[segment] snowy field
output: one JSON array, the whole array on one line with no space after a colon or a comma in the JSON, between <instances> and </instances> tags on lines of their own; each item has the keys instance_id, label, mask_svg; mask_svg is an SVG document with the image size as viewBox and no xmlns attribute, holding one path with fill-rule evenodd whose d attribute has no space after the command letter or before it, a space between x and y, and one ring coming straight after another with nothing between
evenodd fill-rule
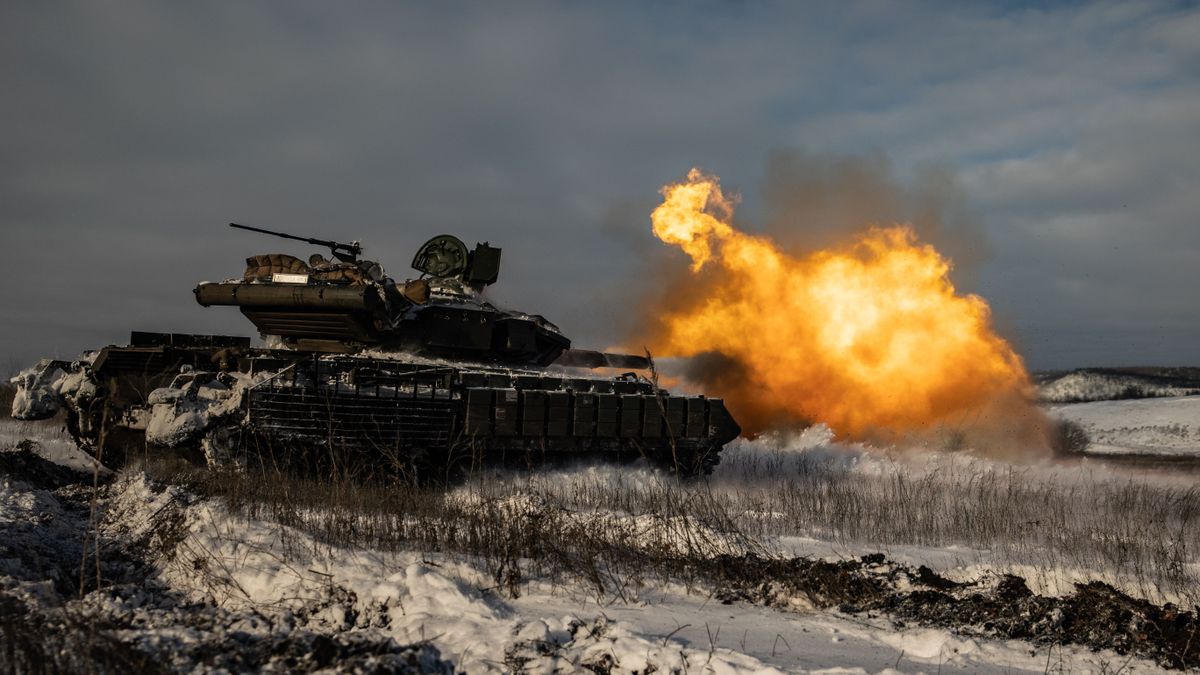
<instances>
[{"instance_id":1,"label":"snowy field","mask_svg":"<svg viewBox=\"0 0 1200 675\"><path fill-rule=\"evenodd\" d=\"M1128 638L1071 645L1036 632L1105 615L1109 591L1074 586L1097 579L1154 602L1197 603L1198 495L1187 481L1048 466L1009 466L978 457L839 445L824 428L732 446L708 483L683 483L644 467L583 467L533 475L501 472L478 477L448 490L362 490L204 476L154 465L122 472L99 489L92 514L92 473L56 476L17 461L17 444L79 470L91 466L55 425L0 421L0 445L10 459L0 489L2 638L20 648L8 652L111 673L159 667L174 671L213 670L435 672L1152 672L1172 663L1170 654L1130 651ZM1037 621L972 619L1003 610L1007 601ZM768 560L802 562L800 576L774 566ZM1130 620L1122 595L1113 614ZM100 650L95 632L76 627L104 625ZM943 605L918 601L937 592ZM1099 624L1073 632L1103 634ZM1010 576L1024 577L1014 595ZM1027 640L1004 637L1030 629Z\"/></svg>"},{"instance_id":2,"label":"snowy field","mask_svg":"<svg viewBox=\"0 0 1200 675\"><path fill-rule=\"evenodd\" d=\"M1050 408L1051 415L1074 421L1082 426L1092 440L1086 452L1100 454L1134 454L1200 458L1200 396L1175 397L1101 401L1055 406Z\"/></svg>"}]
</instances>

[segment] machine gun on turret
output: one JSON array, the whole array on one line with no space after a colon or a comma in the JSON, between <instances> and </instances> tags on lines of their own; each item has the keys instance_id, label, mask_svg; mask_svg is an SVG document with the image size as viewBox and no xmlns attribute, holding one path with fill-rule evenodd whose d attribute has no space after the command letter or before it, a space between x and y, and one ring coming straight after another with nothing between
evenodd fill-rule
<instances>
[{"instance_id":1,"label":"machine gun on turret","mask_svg":"<svg viewBox=\"0 0 1200 675\"><path fill-rule=\"evenodd\" d=\"M303 237L256 227L234 223L229 223L230 227L251 231L294 240L302 241L310 244L329 248L332 256L340 261L350 263L356 263L362 251L361 244L357 241L346 244L330 240Z\"/></svg>"}]
</instances>

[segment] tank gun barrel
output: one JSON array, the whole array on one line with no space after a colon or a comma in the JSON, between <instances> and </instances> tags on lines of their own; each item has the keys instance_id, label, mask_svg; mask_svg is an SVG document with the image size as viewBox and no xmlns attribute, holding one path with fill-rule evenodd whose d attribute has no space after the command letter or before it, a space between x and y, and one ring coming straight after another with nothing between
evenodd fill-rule
<instances>
[{"instance_id":1,"label":"tank gun barrel","mask_svg":"<svg viewBox=\"0 0 1200 675\"><path fill-rule=\"evenodd\" d=\"M361 245L357 241L347 244L334 241L304 237L241 224L235 223L229 223L229 227L246 230L304 242L315 245L329 248L334 257L344 262L355 262L362 251Z\"/></svg>"},{"instance_id":2,"label":"tank gun barrel","mask_svg":"<svg viewBox=\"0 0 1200 675\"><path fill-rule=\"evenodd\" d=\"M563 366L589 368L613 368L646 370L650 368L650 360L644 356L610 353L581 349L567 349L561 353L554 363Z\"/></svg>"}]
</instances>

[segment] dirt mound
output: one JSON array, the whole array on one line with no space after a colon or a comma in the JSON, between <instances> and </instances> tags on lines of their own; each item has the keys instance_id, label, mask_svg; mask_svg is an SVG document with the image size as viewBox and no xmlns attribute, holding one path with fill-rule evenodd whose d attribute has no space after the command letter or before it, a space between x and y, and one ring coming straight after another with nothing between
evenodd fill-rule
<instances>
[{"instance_id":1,"label":"dirt mound","mask_svg":"<svg viewBox=\"0 0 1200 675\"><path fill-rule=\"evenodd\" d=\"M906 620L929 626L952 628L966 634L1058 644L1074 644L1152 659L1164 667L1183 669L1200 667L1200 619L1195 611L1183 611L1171 604L1159 606L1130 596L1100 581L1076 585L1075 593L1059 598L1033 594L1022 577L997 574L966 583L950 581L923 566L916 569L887 560L881 553L857 559L833 562L804 558L774 559L753 555L714 558L712 573L723 589L717 596L724 602L744 601L773 606L788 606L801 599L818 608L836 607L846 613L887 612L901 628Z\"/></svg>"},{"instance_id":2,"label":"dirt mound","mask_svg":"<svg viewBox=\"0 0 1200 675\"><path fill-rule=\"evenodd\" d=\"M95 518L90 512L93 475L49 462L37 453L35 443L24 442L0 456L0 484L8 498L6 518L0 520L0 673L148 673L208 671L239 672L294 672L451 673L454 669L430 643L403 645L375 630L351 628L330 633L297 623L308 614L299 610L287 616L271 618L253 610L230 611L210 601L198 601L168 587L159 577L154 562L161 548L175 549L188 524L179 509L163 508L153 515L143 537L132 537L106 520L115 487L110 482L97 490Z\"/></svg>"},{"instance_id":3,"label":"dirt mound","mask_svg":"<svg viewBox=\"0 0 1200 675\"><path fill-rule=\"evenodd\" d=\"M46 612L30 606L12 593L0 590L0 670L12 673L27 673L34 675L57 673L140 673L153 674L169 672L150 655L113 636L110 631L84 622L69 612L59 610Z\"/></svg>"},{"instance_id":4,"label":"dirt mound","mask_svg":"<svg viewBox=\"0 0 1200 675\"><path fill-rule=\"evenodd\" d=\"M46 609L30 606L10 592L0 592L0 671L18 673L163 673L199 670L294 673L326 671L390 674L453 673L452 666L441 659L437 649L427 644L401 645L390 637L357 633L324 634L305 629L259 633L208 625L210 619L221 619L219 613L204 617L174 617L175 621L163 622L162 612L140 612L137 616L96 614L73 607ZM186 628L190 639L175 642L165 636L150 634L156 628L166 633ZM157 620L146 626L145 618ZM126 638L132 632L138 639Z\"/></svg>"}]
</instances>

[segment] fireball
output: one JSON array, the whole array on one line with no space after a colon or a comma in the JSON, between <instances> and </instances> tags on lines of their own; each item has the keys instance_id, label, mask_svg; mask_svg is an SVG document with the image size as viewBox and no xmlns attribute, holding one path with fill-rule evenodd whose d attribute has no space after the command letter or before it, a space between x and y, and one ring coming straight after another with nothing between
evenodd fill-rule
<instances>
[{"instance_id":1,"label":"fireball","mask_svg":"<svg viewBox=\"0 0 1200 675\"><path fill-rule=\"evenodd\" d=\"M647 347L658 357L692 358L691 377L723 397L751 435L781 423L826 422L840 437L855 439L889 437L936 428L1004 427L1033 438L1040 434L1040 417L1031 402L1032 384L1020 357L992 328L989 307L980 296L958 292L949 278L951 263L930 245L921 243L909 225L871 226L842 246L800 256L787 253L769 238L742 232L731 224L735 201L724 194L717 178L692 168L683 182L662 187L663 202L651 214L655 237L682 250L690 259L691 284L657 308Z\"/></svg>"}]
</instances>

